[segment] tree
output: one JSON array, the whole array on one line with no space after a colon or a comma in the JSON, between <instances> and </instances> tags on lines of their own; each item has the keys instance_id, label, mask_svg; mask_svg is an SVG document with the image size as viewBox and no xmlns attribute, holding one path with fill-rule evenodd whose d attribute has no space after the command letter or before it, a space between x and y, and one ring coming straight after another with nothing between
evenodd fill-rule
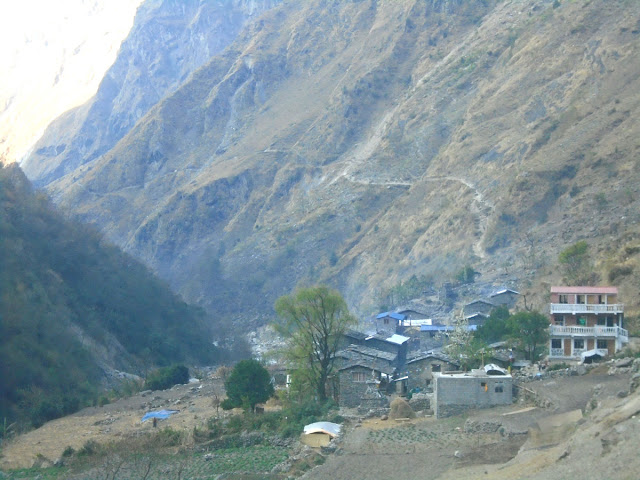
<instances>
[{"instance_id":1,"label":"tree","mask_svg":"<svg viewBox=\"0 0 640 480\"><path fill-rule=\"evenodd\" d=\"M460 367L465 371L478 367L481 363L482 353L486 345L481 339L474 337L473 333L470 331L468 322L466 318L460 318L456 320L453 330L448 334L448 342L444 349L447 354L460 364Z\"/></svg>"},{"instance_id":2,"label":"tree","mask_svg":"<svg viewBox=\"0 0 640 480\"><path fill-rule=\"evenodd\" d=\"M282 322L275 327L289 341L285 354L298 371L298 375L306 376L316 392L319 402L327 400L326 383L334 368L335 354L339 347L343 335L349 327L356 324L356 319L349 313L346 303L340 293L325 286L317 286L298 290L293 294L280 297L275 304L275 309Z\"/></svg>"},{"instance_id":3,"label":"tree","mask_svg":"<svg viewBox=\"0 0 640 480\"><path fill-rule=\"evenodd\" d=\"M507 326L510 332L510 337L517 347L524 351L526 358L533 362L537 360L539 355L538 348L546 343L549 337L549 320L547 316L536 311L522 311L510 316L507 322Z\"/></svg>"},{"instance_id":4,"label":"tree","mask_svg":"<svg viewBox=\"0 0 640 480\"><path fill-rule=\"evenodd\" d=\"M463 268L456 273L455 278L460 284L469 284L475 282L475 277L480 274L476 270L475 272L474 268L469 265L465 265Z\"/></svg>"},{"instance_id":5,"label":"tree","mask_svg":"<svg viewBox=\"0 0 640 480\"><path fill-rule=\"evenodd\" d=\"M474 337L488 343L500 341L509 333L507 326L507 322L510 315L508 308L505 305L496 307L492 310L489 317L475 332Z\"/></svg>"},{"instance_id":6,"label":"tree","mask_svg":"<svg viewBox=\"0 0 640 480\"><path fill-rule=\"evenodd\" d=\"M589 247L586 241L580 241L566 248L560 253L558 258L565 281L568 285L595 285L599 278L594 270L592 261L588 251Z\"/></svg>"},{"instance_id":7,"label":"tree","mask_svg":"<svg viewBox=\"0 0 640 480\"><path fill-rule=\"evenodd\" d=\"M221 403L222 408L226 410L237 407L242 407L248 410L254 411L256 404L267 401L274 393L274 389L269 372L257 361L253 359L247 359L237 363L224 383L228 398Z\"/></svg>"},{"instance_id":8,"label":"tree","mask_svg":"<svg viewBox=\"0 0 640 480\"><path fill-rule=\"evenodd\" d=\"M165 390L171 388L175 385L180 384L189 384L189 371L187 367L183 365L175 365L168 367L163 367L152 372L148 375L145 381L144 388L151 390Z\"/></svg>"}]
</instances>

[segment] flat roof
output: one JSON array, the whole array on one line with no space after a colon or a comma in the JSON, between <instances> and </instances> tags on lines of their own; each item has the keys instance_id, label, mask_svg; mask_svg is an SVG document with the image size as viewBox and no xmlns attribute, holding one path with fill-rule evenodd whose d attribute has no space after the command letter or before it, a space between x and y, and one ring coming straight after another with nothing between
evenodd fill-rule
<instances>
[{"instance_id":1,"label":"flat roof","mask_svg":"<svg viewBox=\"0 0 640 480\"><path fill-rule=\"evenodd\" d=\"M403 336L398 334L395 334L385 339L389 342L400 345L410 340L410 337Z\"/></svg>"},{"instance_id":2,"label":"flat roof","mask_svg":"<svg viewBox=\"0 0 640 480\"><path fill-rule=\"evenodd\" d=\"M617 287L595 286L551 286L551 293L566 294L618 294L618 290Z\"/></svg>"}]
</instances>

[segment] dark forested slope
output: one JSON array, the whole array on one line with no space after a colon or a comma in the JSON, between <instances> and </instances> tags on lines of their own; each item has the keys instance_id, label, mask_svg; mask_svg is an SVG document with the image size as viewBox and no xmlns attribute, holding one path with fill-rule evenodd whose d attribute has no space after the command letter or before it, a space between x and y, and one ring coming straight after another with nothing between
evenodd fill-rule
<instances>
[{"instance_id":1,"label":"dark forested slope","mask_svg":"<svg viewBox=\"0 0 640 480\"><path fill-rule=\"evenodd\" d=\"M45 195L35 194L18 166L0 168L0 418L28 418L35 424L74 410L92 400L99 388L107 384L107 375L116 368L141 373L144 368L176 362L215 363L220 353L212 344L213 338L202 311L183 302L141 264L115 247L104 242L100 234L90 228L66 220L52 209Z\"/></svg>"}]
</instances>

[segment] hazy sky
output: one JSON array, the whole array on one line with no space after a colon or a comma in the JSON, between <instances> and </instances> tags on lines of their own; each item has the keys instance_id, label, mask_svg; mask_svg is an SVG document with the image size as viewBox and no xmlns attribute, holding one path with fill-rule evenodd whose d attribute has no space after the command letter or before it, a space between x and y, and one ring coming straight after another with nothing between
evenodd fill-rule
<instances>
[{"instance_id":1,"label":"hazy sky","mask_svg":"<svg viewBox=\"0 0 640 480\"><path fill-rule=\"evenodd\" d=\"M0 59L2 67L0 75L0 156L5 156L8 161L18 160L39 136L50 121L68 109L84 102L94 94L105 72L115 59L120 44L131 28L136 9L142 0L0 0Z\"/></svg>"}]
</instances>

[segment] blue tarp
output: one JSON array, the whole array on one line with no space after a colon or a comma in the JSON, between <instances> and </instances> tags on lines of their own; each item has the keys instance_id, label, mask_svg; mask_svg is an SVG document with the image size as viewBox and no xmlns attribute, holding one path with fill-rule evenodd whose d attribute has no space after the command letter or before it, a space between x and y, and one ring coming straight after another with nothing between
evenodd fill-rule
<instances>
[{"instance_id":1,"label":"blue tarp","mask_svg":"<svg viewBox=\"0 0 640 480\"><path fill-rule=\"evenodd\" d=\"M178 410L159 410L161 411L150 412L146 413L142 418L142 422L143 422L151 418L166 419L170 417L170 415L175 414L173 413L178 413Z\"/></svg>"}]
</instances>

